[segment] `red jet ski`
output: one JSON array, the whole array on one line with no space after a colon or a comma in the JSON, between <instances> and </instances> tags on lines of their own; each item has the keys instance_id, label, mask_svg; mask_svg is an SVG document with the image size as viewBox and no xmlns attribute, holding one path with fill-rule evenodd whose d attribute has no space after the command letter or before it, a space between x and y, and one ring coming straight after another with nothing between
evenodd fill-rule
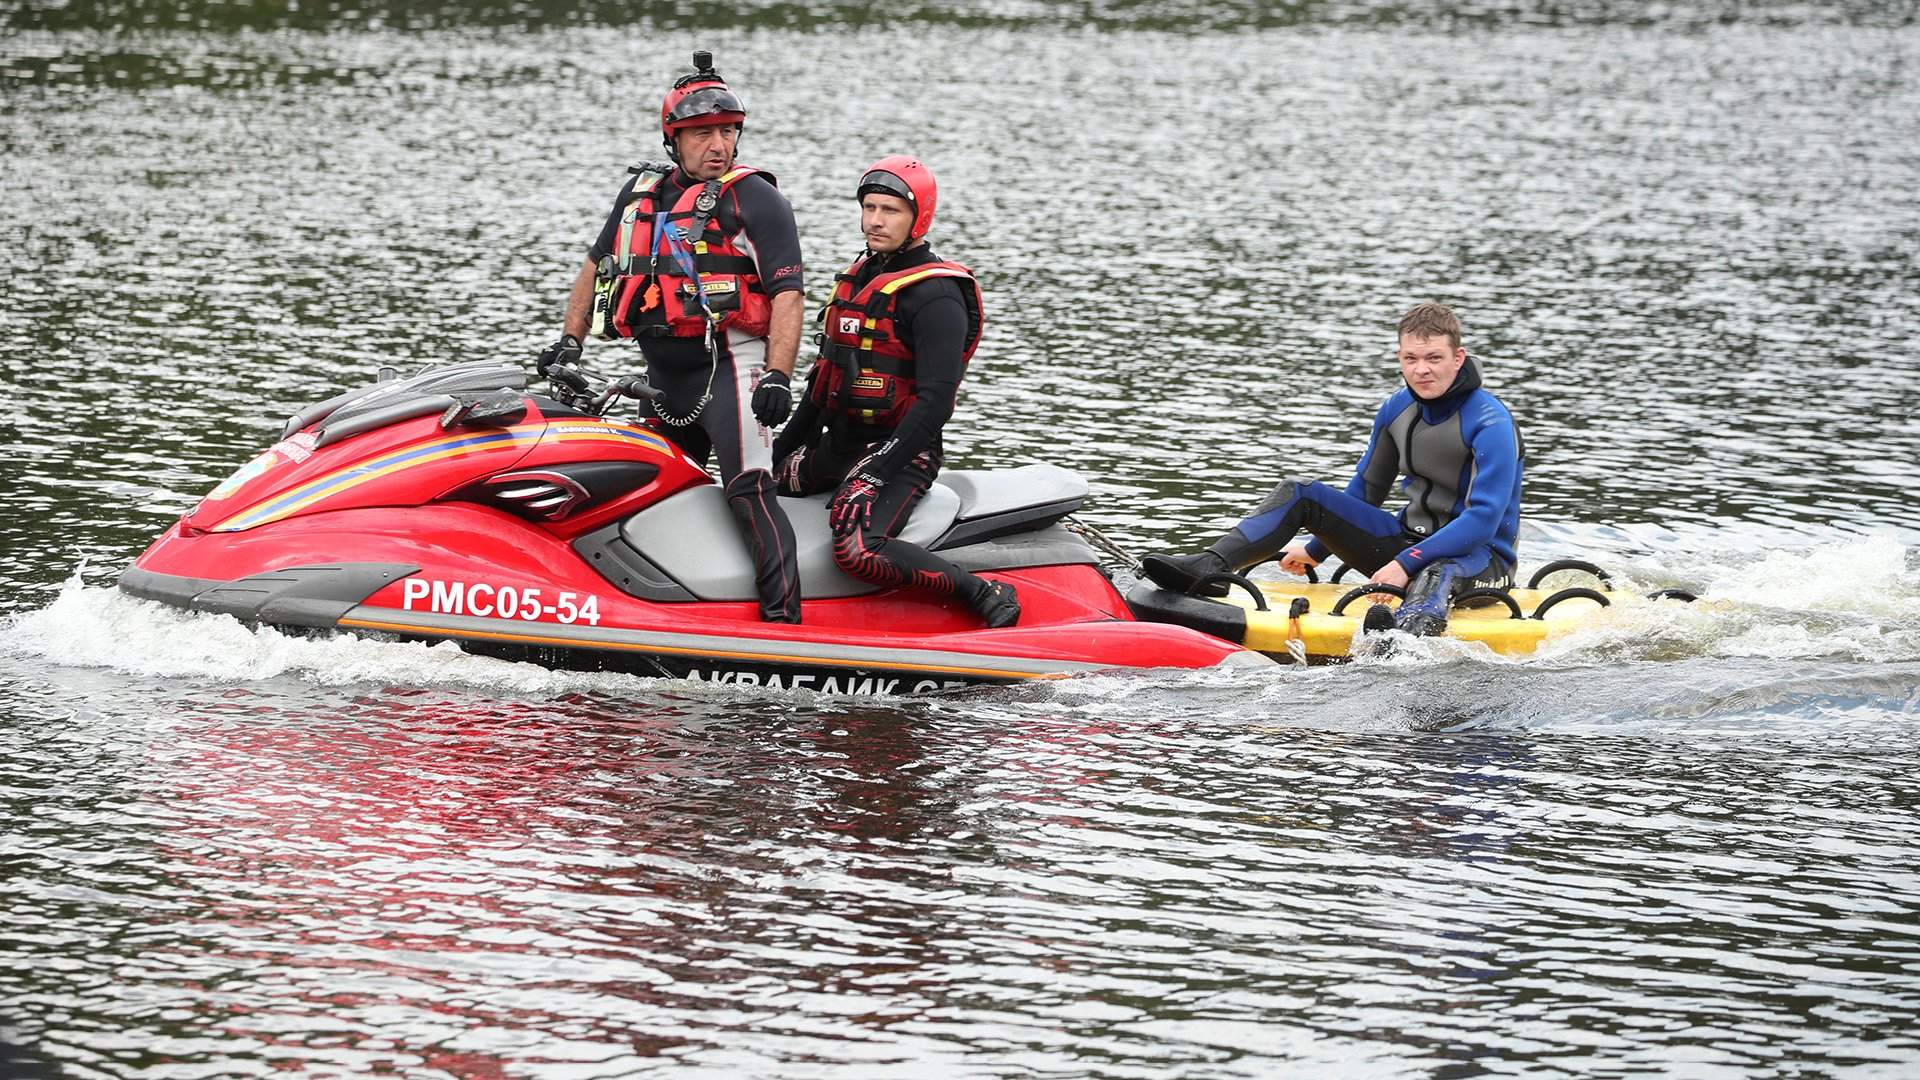
<instances>
[{"instance_id":1,"label":"red jet ski","mask_svg":"<svg viewBox=\"0 0 1920 1080\"><path fill-rule=\"evenodd\" d=\"M352 632L459 645L467 651L570 669L604 670L846 694L913 693L977 683L1003 683L1116 667L1203 667L1270 660L1185 626L1136 621L1085 538L1062 522L1088 495L1084 480L1056 466L942 473L902 534L968 570L1016 585L1023 609L1018 626L990 631L959 600L873 586L842 574L832 560L824 497L782 500L798 543L804 602L800 626L759 621L751 561L718 484L655 430L605 416L612 403L654 393L640 376L604 381L571 367L555 367L549 394L531 394L520 367L481 362L428 369L410 378L384 378L302 410L289 419L278 443L246 464L158 538L122 575L119 588L135 596L285 629Z\"/></svg>"}]
</instances>

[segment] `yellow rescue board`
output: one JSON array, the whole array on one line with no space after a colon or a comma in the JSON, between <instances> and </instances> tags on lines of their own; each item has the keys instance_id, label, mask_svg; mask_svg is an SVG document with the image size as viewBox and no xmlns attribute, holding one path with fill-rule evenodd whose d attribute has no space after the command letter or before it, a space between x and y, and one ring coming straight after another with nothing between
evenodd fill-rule
<instances>
[{"instance_id":1,"label":"yellow rescue board","mask_svg":"<svg viewBox=\"0 0 1920 1080\"><path fill-rule=\"evenodd\" d=\"M1278 581L1255 581L1265 595L1269 611L1256 611L1254 601L1243 589L1234 587L1225 601L1246 609L1245 647L1279 656L1290 654L1289 640L1298 638L1310 658L1346 657L1368 607L1378 601L1397 608L1399 600L1386 596L1362 596L1349 604L1342 615L1329 614L1341 598L1357 586L1352 582L1337 584ZM1496 652L1509 655L1532 654L1542 641L1586 623L1604 609L1592 599L1569 597L1549 608L1543 619L1514 618L1511 609L1498 601L1487 606L1452 609L1444 637L1483 643ZM1509 591L1525 616L1530 616L1557 590L1516 588ZM1287 616L1294 599L1302 596L1309 601L1310 609L1296 623ZM1649 602L1631 594L1604 592L1611 604Z\"/></svg>"}]
</instances>

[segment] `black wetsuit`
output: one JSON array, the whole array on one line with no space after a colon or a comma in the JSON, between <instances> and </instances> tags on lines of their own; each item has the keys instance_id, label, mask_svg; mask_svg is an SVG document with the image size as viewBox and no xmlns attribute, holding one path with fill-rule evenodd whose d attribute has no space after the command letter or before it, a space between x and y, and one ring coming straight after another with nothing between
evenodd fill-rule
<instances>
[{"instance_id":1,"label":"black wetsuit","mask_svg":"<svg viewBox=\"0 0 1920 1080\"><path fill-rule=\"evenodd\" d=\"M964 367L963 352L973 333L960 282L936 276L904 288L896 298L894 332L913 354L916 400L895 427L861 424L844 412L805 397L773 446L781 492L804 496L834 489L830 507L837 507L862 475L879 484L869 525L835 537L835 562L849 575L886 586L910 585L980 604L989 583L898 537L914 506L929 489L943 462L941 431L953 410ZM941 261L927 244L890 258L870 257L853 283L854 293L877 275ZM826 377L817 365L812 378Z\"/></svg>"},{"instance_id":2,"label":"black wetsuit","mask_svg":"<svg viewBox=\"0 0 1920 1080\"><path fill-rule=\"evenodd\" d=\"M718 336L711 359L704 338L647 335L644 328L663 325L664 305L640 314L643 333L635 337L647 362L648 381L663 392L663 400L654 406L658 430L702 466L715 455L728 500L753 553L763 618L781 621L799 621L800 587L792 529L777 503L772 477L772 434L758 423L751 410L752 391L765 367L767 340L730 330ZM803 288L802 257L793 213L786 199L763 174L743 177L728 187L713 215L714 225L754 258L761 286L769 297ZM637 175L627 181L588 256L595 262L614 251L622 213L630 200ZM688 187L701 184L676 168L656 185L654 206L672 207ZM694 422L674 423L693 414L710 390L712 397Z\"/></svg>"}]
</instances>

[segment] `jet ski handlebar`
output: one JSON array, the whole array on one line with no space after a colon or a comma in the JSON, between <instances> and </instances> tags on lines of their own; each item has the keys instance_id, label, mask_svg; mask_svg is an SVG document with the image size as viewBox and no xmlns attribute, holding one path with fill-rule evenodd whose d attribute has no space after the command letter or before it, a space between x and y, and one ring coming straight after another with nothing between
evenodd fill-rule
<instances>
[{"instance_id":1,"label":"jet ski handlebar","mask_svg":"<svg viewBox=\"0 0 1920 1080\"><path fill-rule=\"evenodd\" d=\"M644 375L632 374L610 379L570 364L554 364L549 366L546 373L554 390L554 396L563 403L594 415L602 415L618 399L652 400L660 397L660 392L650 384ZM593 390L595 383L601 384L598 391Z\"/></svg>"}]
</instances>

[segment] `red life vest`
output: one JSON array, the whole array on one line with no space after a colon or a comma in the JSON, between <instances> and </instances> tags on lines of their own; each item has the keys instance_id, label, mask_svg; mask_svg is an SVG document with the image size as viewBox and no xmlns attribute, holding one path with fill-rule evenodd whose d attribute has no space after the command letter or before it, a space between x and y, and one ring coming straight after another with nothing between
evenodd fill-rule
<instances>
[{"instance_id":1,"label":"red life vest","mask_svg":"<svg viewBox=\"0 0 1920 1080\"><path fill-rule=\"evenodd\" d=\"M869 257L864 255L836 279L833 296L822 314L823 328L821 358L809 383L809 395L825 410L841 414L858 423L882 427L896 426L917 400L914 355L899 338L894 323L898 296L907 288L926 279L947 278L959 280L968 318L968 338L962 349L963 370L977 348L984 326L982 297L977 281L965 265L948 261L931 262L877 275L856 292L854 283Z\"/></svg>"},{"instance_id":2,"label":"red life vest","mask_svg":"<svg viewBox=\"0 0 1920 1080\"><path fill-rule=\"evenodd\" d=\"M656 236L658 186L666 172L643 169L621 218L612 255L602 260L594 301L592 333L605 338L644 336L702 337L711 329L729 328L754 337L766 335L770 322L770 304L753 258L736 245L735 238L720 231L715 217L718 201L738 180L757 173L774 183L773 176L741 165L717 179L685 189L666 213L666 237ZM647 314L665 305L657 319ZM712 200L703 205L702 198L711 192ZM697 280L687 272L689 264L697 274Z\"/></svg>"}]
</instances>

